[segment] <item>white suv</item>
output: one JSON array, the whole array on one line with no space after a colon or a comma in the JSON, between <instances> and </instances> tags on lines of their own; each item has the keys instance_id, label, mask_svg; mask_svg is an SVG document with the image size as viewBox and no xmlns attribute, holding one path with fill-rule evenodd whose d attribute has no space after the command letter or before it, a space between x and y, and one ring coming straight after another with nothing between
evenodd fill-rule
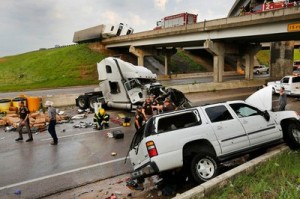
<instances>
[{"instance_id":1,"label":"white suv","mask_svg":"<svg viewBox=\"0 0 300 199\"><path fill-rule=\"evenodd\" d=\"M300 148L300 124L299 117L296 112L290 111L272 112L272 87L267 87L256 92L245 101L232 101L210 105L196 107L157 115L148 120L146 124L136 133L131 143L129 155L134 171L132 175L134 179L142 179L146 177L175 169L182 168L188 169L195 180L200 183L209 180L218 174L220 163L253 151L279 143L284 140L291 148L296 149Z\"/></svg>"}]
</instances>

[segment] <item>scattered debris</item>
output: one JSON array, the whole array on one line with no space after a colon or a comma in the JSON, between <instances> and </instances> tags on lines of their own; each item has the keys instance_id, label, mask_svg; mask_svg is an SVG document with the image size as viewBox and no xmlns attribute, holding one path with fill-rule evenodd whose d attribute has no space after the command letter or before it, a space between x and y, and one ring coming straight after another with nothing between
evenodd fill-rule
<instances>
[{"instance_id":1,"label":"scattered debris","mask_svg":"<svg viewBox=\"0 0 300 199\"><path fill-rule=\"evenodd\" d=\"M79 114L74 116L70 119L76 120L77 119L84 119L86 116L86 114Z\"/></svg>"},{"instance_id":2,"label":"scattered debris","mask_svg":"<svg viewBox=\"0 0 300 199\"><path fill-rule=\"evenodd\" d=\"M86 128L91 127L94 125L90 122L82 122L82 121L78 124L73 125L74 128Z\"/></svg>"},{"instance_id":3,"label":"scattered debris","mask_svg":"<svg viewBox=\"0 0 300 199\"><path fill-rule=\"evenodd\" d=\"M112 156L116 156L118 154L116 152L112 152L111 154Z\"/></svg>"},{"instance_id":4,"label":"scattered debris","mask_svg":"<svg viewBox=\"0 0 300 199\"><path fill-rule=\"evenodd\" d=\"M120 130L114 130L112 133L114 138L116 139L120 139L124 138L124 133Z\"/></svg>"},{"instance_id":5,"label":"scattered debris","mask_svg":"<svg viewBox=\"0 0 300 199\"><path fill-rule=\"evenodd\" d=\"M113 138L113 134L109 132L107 134L108 139L109 138Z\"/></svg>"},{"instance_id":6,"label":"scattered debris","mask_svg":"<svg viewBox=\"0 0 300 199\"><path fill-rule=\"evenodd\" d=\"M5 128L5 132L14 131L16 130L16 127L12 126L8 126L6 127Z\"/></svg>"},{"instance_id":7,"label":"scattered debris","mask_svg":"<svg viewBox=\"0 0 300 199\"><path fill-rule=\"evenodd\" d=\"M16 195L21 195L21 190L17 189L14 193Z\"/></svg>"},{"instance_id":8,"label":"scattered debris","mask_svg":"<svg viewBox=\"0 0 300 199\"><path fill-rule=\"evenodd\" d=\"M79 198L80 196L88 193L90 192L86 191L84 192L83 192L79 194L78 195Z\"/></svg>"}]
</instances>

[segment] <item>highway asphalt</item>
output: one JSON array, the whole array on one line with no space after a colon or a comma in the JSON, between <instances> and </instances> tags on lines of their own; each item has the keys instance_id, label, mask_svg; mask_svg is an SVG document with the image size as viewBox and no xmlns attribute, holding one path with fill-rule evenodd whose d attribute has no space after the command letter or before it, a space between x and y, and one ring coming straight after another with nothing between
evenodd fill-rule
<instances>
[{"instance_id":1,"label":"highway asphalt","mask_svg":"<svg viewBox=\"0 0 300 199\"><path fill-rule=\"evenodd\" d=\"M68 198L63 195L66 190L70 189L76 192L75 187L80 187L83 189L85 184L89 183L93 184L101 180L111 185L109 192L110 193L118 189L118 184L124 188L124 180L127 176L126 173L130 172L131 168L129 164L124 164L124 158L126 155L127 149L133 135L133 127L129 128L122 128L126 135L124 140L115 140L107 137L108 131L100 131L96 132L90 129L73 129L72 124L67 124L71 130L62 131L66 128L57 126L60 138L60 142L56 149L49 145L50 139L47 133L35 135L35 143L15 143L14 139L17 134L4 132L0 130L0 140L1 144L0 155L1 160L0 171L1 176L0 181L0 198L10 198L19 197L19 195L14 194L21 190L21 198L39 198L48 196L60 192L58 198ZM246 89L239 89L200 93L192 93L186 95L194 105L198 105L236 99L244 99L256 90L256 88L248 88ZM287 109L300 111L299 101L289 97L289 102ZM117 152L118 156L112 156L111 152ZM119 128L118 125L113 124L111 128ZM111 178L114 176L121 176L126 175L122 177ZM116 117L119 113L112 112ZM117 183L117 181L122 181L122 183ZM133 194L139 195L137 192ZM127 193L124 190L123 194Z\"/></svg>"}]
</instances>

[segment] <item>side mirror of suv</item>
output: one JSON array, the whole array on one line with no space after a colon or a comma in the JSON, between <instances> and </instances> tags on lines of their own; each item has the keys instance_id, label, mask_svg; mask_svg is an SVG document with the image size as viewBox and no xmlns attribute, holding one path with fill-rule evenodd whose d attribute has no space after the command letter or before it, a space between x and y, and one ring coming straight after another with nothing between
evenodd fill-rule
<instances>
[{"instance_id":1,"label":"side mirror of suv","mask_svg":"<svg viewBox=\"0 0 300 199\"><path fill-rule=\"evenodd\" d=\"M262 116L267 120L265 121L269 121L270 120L270 116L267 110L266 109L263 113L262 111Z\"/></svg>"}]
</instances>

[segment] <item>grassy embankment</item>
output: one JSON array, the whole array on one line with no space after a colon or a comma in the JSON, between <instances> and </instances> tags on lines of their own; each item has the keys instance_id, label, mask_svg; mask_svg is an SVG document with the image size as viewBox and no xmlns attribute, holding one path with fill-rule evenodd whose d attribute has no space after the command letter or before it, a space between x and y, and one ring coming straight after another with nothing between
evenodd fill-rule
<instances>
[{"instance_id":1,"label":"grassy embankment","mask_svg":"<svg viewBox=\"0 0 300 199\"><path fill-rule=\"evenodd\" d=\"M75 45L66 47L30 52L18 55L0 58L0 66L1 70L0 77L0 92L13 91L19 91L36 89L47 88L53 88L69 86L98 84L98 76L96 68L96 63L102 60L105 56L99 53L91 51L86 44L82 45Z\"/></svg>"},{"instance_id":2,"label":"grassy embankment","mask_svg":"<svg viewBox=\"0 0 300 199\"><path fill-rule=\"evenodd\" d=\"M224 188L214 191L214 193L206 198L213 199L225 199L229 198L234 199L275 199L279 198L286 199L295 199L300 197L300 156L299 151L289 151L289 150L262 164L256 168L252 171L244 174L239 175L227 184Z\"/></svg>"},{"instance_id":3,"label":"grassy embankment","mask_svg":"<svg viewBox=\"0 0 300 199\"><path fill-rule=\"evenodd\" d=\"M0 76L0 92L19 91L48 88L54 88L72 86L98 84L98 76L96 67L96 63L101 61L106 55L91 50L86 43L82 45L75 45L66 47L35 51L13 56L9 56L0 58L0 67L1 71ZM180 51L171 58L171 67L173 73L202 72L206 72L206 68L200 65L185 54ZM257 56L261 64L269 65L269 51L260 51ZM295 51L295 59L300 60L300 52L297 48ZM163 62L165 58L159 57L161 62ZM179 65L182 67L177 67Z\"/></svg>"}]
</instances>

